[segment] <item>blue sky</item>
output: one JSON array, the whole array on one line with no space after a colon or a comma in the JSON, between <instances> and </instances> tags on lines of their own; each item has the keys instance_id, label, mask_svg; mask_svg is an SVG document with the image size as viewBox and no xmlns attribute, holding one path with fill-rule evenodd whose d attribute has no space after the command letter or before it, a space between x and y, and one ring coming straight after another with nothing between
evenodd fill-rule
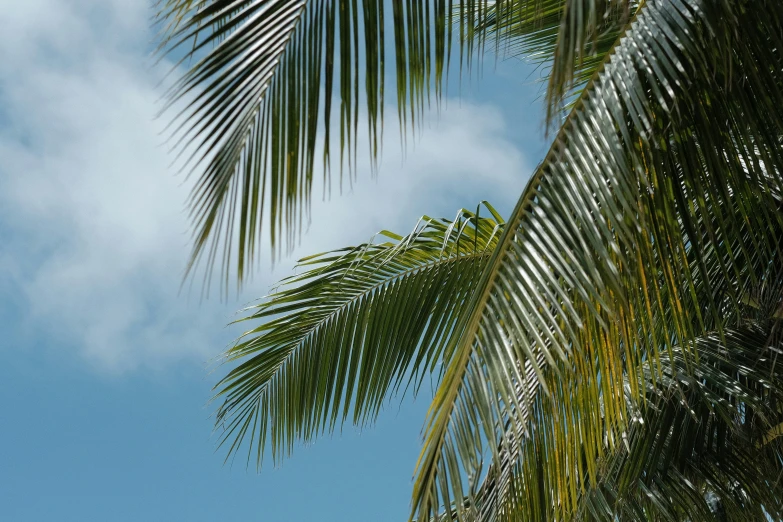
<instances>
[{"instance_id":1,"label":"blue sky","mask_svg":"<svg viewBox=\"0 0 783 522\"><path fill-rule=\"evenodd\" d=\"M238 308L264 294L274 281L287 274L295 257L365 241L382 228L408 233L422 214L452 217L460 207L474 208L484 198L507 214L545 150L538 88L532 68L514 61L486 65L482 82L463 86L461 98L451 97L440 117L432 117L403 160L392 118L387 118L383 159L378 180L360 172L358 184L327 202L314 201L311 226L293 256L258 272L252 283L225 303L177 294L189 246L184 208L189 183L173 172L159 133L163 122L154 119L161 90L158 83L168 63L155 67L149 55L151 9L143 2L120 0L28 0L7 5L0 20L0 294L0 405L4 416L0 435L0 520L17 521L259 520L268 521L400 521L408 515L412 474L418 453L426 400L392 400L375 425L360 432L352 426L297 452L277 469L269 465L259 475L239 462L226 467L211 435L209 392L222 370L210 363L240 331L226 326Z\"/></svg>"}]
</instances>

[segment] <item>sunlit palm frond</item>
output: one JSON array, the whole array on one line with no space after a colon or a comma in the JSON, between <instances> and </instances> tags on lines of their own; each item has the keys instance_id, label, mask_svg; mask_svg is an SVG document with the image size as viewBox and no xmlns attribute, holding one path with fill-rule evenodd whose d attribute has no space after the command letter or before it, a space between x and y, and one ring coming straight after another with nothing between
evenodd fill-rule
<instances>
[{"instance_id":1,"label":"sunlit palm frond","mask_svg":"<svg viewBox=\"0 0 783 522\"><path fill-rule=\"evenodd\" d=\"M641 411L635 406L633 397L628 394L628 413L632 421L627 437L597 465L598 477L582 492L578 510L571 520L585 521L711 520L716 516L734 520L765 519L764 512L775 520L783 518L781 511L783 461L780 443L776 441L783 412L780 407L783 390L783 369L777 362L783 340L775 334L783 322L777 316L783 302L783 262L775 268L759 272L763 278L747 292L753 304L742 306L742 317L728 320L721 336L716 331L698 338L686 352L678 346L660 355L658 372L645 372L643 385L646 407ZM466 500L476 521L526 520L516 509L516 503L524 503L525 482L536 481L530 470L542 465L536 454L526 451L527 438L524 433L509 432L505 438L515 443L499 448L500 460L492 464L476 494ZM690 372L686 366L687 352L699 354L698 366ZM538 384L531 381L517 391L519 395L537 393ZM450 514L439 515L441 520L455 520L457 512L453 508Z\"/></svg>"},{"instance_id":2,"label":"sunlit palm frond","mask_svg":"<svg viewBox=\"0 0 783 522\"><path fill-rule=\"evenodd\" d=\"M308 441L325 429L331 430L351 415L353 423L362 424L375 418L386 397L406 382L418 387L427 375L438 374L440 357L502 231L502 220L489 204L484 204L488 217L462 210L453 221L423 217L413 233L403 237L385 231L380 234L388 242L374 243L305 258L299 264L305 271L282 281L281 287L257 306L250 308L246 321L262 321L226 353L227 360L240 362L218 385L218 398L223 400L217 414L217 423L225 429L222 439L230 445L230 455L247 439L248 458L255 449L259 466L265 446L269 445L276 458L289 452L296 441Z\"/></svg>"},{"instance_id":3,"label":"sunlit palm frond","mask_svg":"<svg viewBox=\"0 0 783 522\"><path fill-rule=\"evenodd\" d=\"M457 518L470 520L470 492L476 490L483 454L514 443L507 434L524 433L523 484L518 485L515 510L520 520L566 520L578 512L586 488L601 477L596 463L622 446L632 423L629 404L642 413L646 407L644 376L660 377L662 356L682 347L683 371L692 376L699 367L699 352L693 341L714 330L722 338L727 321L741 316L743 294L779 264L783 252L780 205L783 113L783 4L769 1L647 0L578 101L508 221L504 234L446 351L447 370L431 408L414 490L414 513L420 521L437 515L441 507L453 505ZM528 362L538 377L540 389L526 408L516 392L528 376ZM532 410L532 421L520 413ZM545 364L535 362L543 352Z\"/></svg>"},{"instance_id":4,"label":"sunlit palm frond","mask_svg":"<svg viewBox=\"0 0 783 522\"><path fill-rule=\"evenodd\" d=\"M701 355L698 369L692 373L685 368L685 355L679 347L661 355L659 375L648 374L645 383L647 407L642 416L629 400L629 414L636 415L625 441L599 463L597 480L582 493L579 508L571 519L577 521L711 520L721 512L731 520L765 520L764 512L777 520L781 518L782 485L778 479L783 469L779 444L763 444L770 425L777 423L783 413L777 409L783 394L783 375L775 360L781 346L769 344L770 324L769 320L759 323L752 321L721 336L713 333L697 339L693 348ZM524 477L525 467L520 459L536 457L523 449L526 442L523 438L503 459L500 474L492 467L473 500L478 507L476 521L525 520L515 509L515 502L526 500L513 497L526 489L520 485L535 478Z\"/></svg>"}]
</instances>

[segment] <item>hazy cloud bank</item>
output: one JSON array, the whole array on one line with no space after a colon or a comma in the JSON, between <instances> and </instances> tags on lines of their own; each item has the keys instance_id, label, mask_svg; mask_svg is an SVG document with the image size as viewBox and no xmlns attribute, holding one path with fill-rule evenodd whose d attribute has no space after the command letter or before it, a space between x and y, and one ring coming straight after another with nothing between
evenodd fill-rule
<instances>
[{"instance_id":1,"label":"hazy cloud bank","mask_svg":"<svg viewBox=\"0 0 783 522\"><path fill-rule=\"evenodd\" d=\"M419 135L403 160L392 118L387 118L383 160L378 181L361 172L353 190L333 191L331 201L320 202L321 187L315 187L311 226L293 256L277 265L273 274L262 269L237 301L201 303L177 292L189 247L188 226L183 209L189 187L167 167L170 161L159 134L162 123L153 119L161 91L157 84L163 70L152 67L147 48L150 10L143 3L120 0L31 0L14 3L0 18L0 30L6 35L0 43L0 203L0 292L19 291L25 320L13 328L35 331L35 338L57 349L69 350L101 371L121 372L144 367L159 369L187 359L199 363L215 356L233 334L221 328L241 304L263 294L273 281L287 274L294 257L361 242L383 227L407 233L421 214L452 217L460 206L473 208L483 198L509 210L531 170L522 155L506 137L506 123L498 109L450 101L448 109Z\"/></svg>"}]
</instances>

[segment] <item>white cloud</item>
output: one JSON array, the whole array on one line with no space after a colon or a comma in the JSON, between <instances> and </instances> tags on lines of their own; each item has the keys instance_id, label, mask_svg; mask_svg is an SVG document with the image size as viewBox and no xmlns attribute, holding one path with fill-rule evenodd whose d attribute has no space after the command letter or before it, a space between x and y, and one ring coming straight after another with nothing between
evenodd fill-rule
<instances>
[{"instance_id":1,"label":"white cloud","mask_svg":"<svg viewBox=\"0 0 783 522\"><path fill-rule=\"evenodd\" d=\"M160 90L156 86L160 71L151 68L145 50L149 12L144 4L119 0L37 0L17 3L0 20L0 31L9 36L0 43L0 54L13 57L0 63L0 235L7 237L0 248L0 291L19 288L27 320L16 328L35 329L41 337L69 349L100 370L123 371L141 367L160 368L182 360L204 361L216 355L230 335L221 328L237 304L203 303L178 295L181 274L189 249L184 204L188 188L167 167L171 158L161 146L160 124L152 120ZM503 116L493 107L454 103L410 145L404 162L399 143L387 139L379 180L361 174L352 191L334 191L331 202L314 201L311 227L294 255L302 255L364 241L382 227L407 232L420 214L453 216L459 206L473 207L484 198L509 210L531 169L506 137ZM264 292L272 280L286 275L291 259L280 264L273 274L261 273L239 299L246 301ZM386 137L398 135L388 119Z\"/></svg>"}]
</instances>

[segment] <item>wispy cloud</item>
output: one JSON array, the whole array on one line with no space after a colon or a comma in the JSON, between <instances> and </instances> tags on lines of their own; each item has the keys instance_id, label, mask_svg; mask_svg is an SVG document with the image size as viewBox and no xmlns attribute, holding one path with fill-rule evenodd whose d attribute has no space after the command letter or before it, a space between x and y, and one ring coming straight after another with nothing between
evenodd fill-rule
<instances>
[{"instance_id":1,"label":"wispy cloud","mask_svg":"<svg viewBox=\"0 0 783 522\"><path fill-rule=\"evenodd\" d=\"M0 62L0 234L0 291L12 287L20 291L28 320L14 328L35 329L40 340L70 351L101 371L123 372L139 368L163 368L180 361L202 362L216 355L231 335L222 328L237 304L206 303L177 294L189 247L184 206L189 187L167 167L170 161L159 134L162 124L153 120L161 90L156 86L162 71L152 67L147 52L149 11L144 4L119 0L31 0L14 3L0 20L0 28L6 36L0 44L0 55L12 57ZM314 201L311 225L293 256L279 264L273 273L262 269L240 297L241 302L263 294L272 282L286 274L296 256L364 241L383 227L407 232L421 214L452 216L460 206L474 206L483 198L509 209L530 171L519 151L507 140L504 118L494 107L451 102L451 107L416 137L403 161L400 144L388 138L378 180L361 173L352 190L334 191L330 202ZM386 137L398 136L389 118Z\"/></svg>"}]
</instances>

